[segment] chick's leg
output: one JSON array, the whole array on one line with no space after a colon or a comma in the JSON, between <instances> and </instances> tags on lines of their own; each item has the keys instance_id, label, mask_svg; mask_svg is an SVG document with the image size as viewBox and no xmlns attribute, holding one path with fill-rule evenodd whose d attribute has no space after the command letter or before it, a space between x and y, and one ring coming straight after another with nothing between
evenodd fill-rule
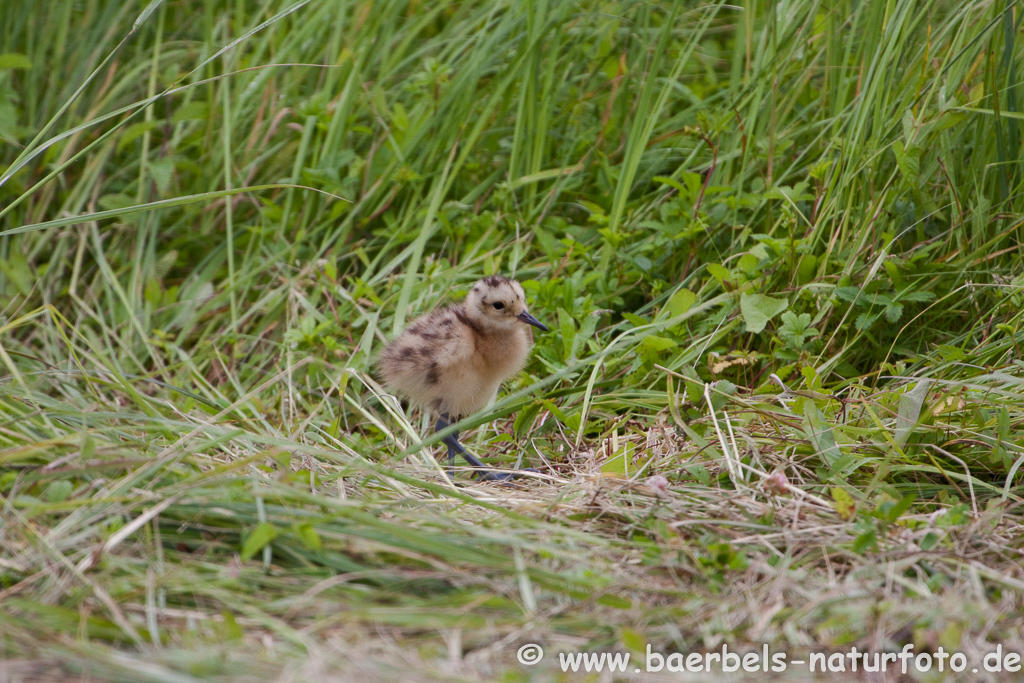
<instances>
[{"instance_id":1,"label":"chick's leg","mask_svg":"<svg viewBox=\"0 0 1024 683\"><path fill-rule=\"evenodd\" d=\"M442 439L448 448L449 464L449 477L454 479L454 471L455 457L458 452L469 464L476 468L487 469L486 467L479 459L467 452L458 440L459 433L457 431L450 434ZM435 432L441 431L456 421L456 418L449 415L442 415L437 421L435 428Z\"/></svg>"}]
</instances>

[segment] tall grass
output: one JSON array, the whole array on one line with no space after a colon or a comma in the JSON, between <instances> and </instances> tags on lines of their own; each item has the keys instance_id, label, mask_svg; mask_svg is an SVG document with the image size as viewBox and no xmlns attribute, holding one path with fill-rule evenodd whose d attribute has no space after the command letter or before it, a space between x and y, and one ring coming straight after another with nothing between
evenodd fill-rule
<instances>
[{"instance_id":1,"label":"tall grass","mask_svg":"<svg viewBox=\"0 0 1024 683\"><path fill-rule=\"evenodd\" d=\"M750 3L285 1L123 2L38 3L11 0L0 15L0 635L1 677L176 681L238 678L414 680L550 680L556 650L697 650L775 645L795 653L841 647L960 649L977 661L997 643L1021 651L1021 430L1021 117L1017 5L1000 2L801 0ZM533 310L554 332L538 336L534 360L491 409L462 421L470 446L495 465L541 467L542 474L514 489L447 480L434 460L428 415L405 411L377 385L371 364L382 343L419 312L461 295L477 277L502 272L523 280ZM544 643L546 663L526 669L514 657L522 642Z\"/></svg>"}]
</instances>

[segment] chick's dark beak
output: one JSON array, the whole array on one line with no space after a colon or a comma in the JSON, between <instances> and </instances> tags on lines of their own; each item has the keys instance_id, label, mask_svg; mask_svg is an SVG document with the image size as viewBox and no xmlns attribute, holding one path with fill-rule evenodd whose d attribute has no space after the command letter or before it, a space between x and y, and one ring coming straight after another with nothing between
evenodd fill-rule
<instances>
[{"instance_id":1,"label":"chick's dark beak","mask_svg":"<svg viewBox=\"0 0 1024 683\"><path fill-rule=\"evenodd\" d=\"M517 317L520 321L538 328L543 331L548 331L548 328L538 320L528 313L524 311L524 312L518 315Z\"/></svg>"}]
</instances>

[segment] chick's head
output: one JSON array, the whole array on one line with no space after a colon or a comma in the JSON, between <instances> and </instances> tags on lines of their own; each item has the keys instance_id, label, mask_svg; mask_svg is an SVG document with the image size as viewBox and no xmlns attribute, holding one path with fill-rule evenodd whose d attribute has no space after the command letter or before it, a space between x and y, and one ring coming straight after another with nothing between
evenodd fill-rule
<instances>
[{"instance_id":1,"label":"chick's head","mask_svg":"<svg viewBox=\"0 0 1024 683\"><path fill-rule=\"evenodd\" d=\"M500 276L490 276L475 283L465 300L464 309L466 313L475 323L488 330L497 331L513 328L518 325L526 323L547 332L547 328L528 312L524 291L519 282Z\"/></svg>"}]
</instances>

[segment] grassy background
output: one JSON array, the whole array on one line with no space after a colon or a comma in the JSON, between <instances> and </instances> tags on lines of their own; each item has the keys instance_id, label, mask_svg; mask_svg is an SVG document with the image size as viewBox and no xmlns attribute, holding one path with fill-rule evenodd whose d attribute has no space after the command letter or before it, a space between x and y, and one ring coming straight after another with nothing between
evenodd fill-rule
<instances>
[{"instance_id":1,"label":"grassy background","mask_svg":"<svg viewBox=\"0 0 1024 683\"><path fill-rule=\"evenodd\" d=\"M0 24L0 678L74 680L585 680L556 671L555 651L759 649L763 641L792 654L835 648L962 650L976 662L997 644L1024 651L1020 464L1024 461L1021 349L1021 124L1019 7L1011 2L753 0L743 6L702 3L327 0L83 1L52 4L8 0ZM495 272L519 277L549 334L539 335L533 361L492 409L463 421L468 445L495 465L540 467L544 475L511 489L442 477L428 416L403 411L374 381L373 356L415 314L462 295L475 279ZM519 666L514 653L525 642L543 643L549 657L538 667Z\"/></svg>"}]
</instances>

